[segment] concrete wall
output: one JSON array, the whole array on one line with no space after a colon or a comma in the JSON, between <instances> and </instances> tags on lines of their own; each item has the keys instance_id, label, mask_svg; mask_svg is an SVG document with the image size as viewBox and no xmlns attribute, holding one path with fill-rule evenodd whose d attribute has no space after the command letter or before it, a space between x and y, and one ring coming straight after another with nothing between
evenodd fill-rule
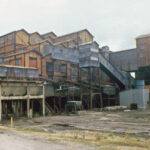
<instances>
[{"instance_id":1,"label":"concrete wall","mask_svg":"<svg viewBox=\"0 0 150 150\"><path fill-rule=\"evenodd\" d=\"M137 50L135 49L129 49L131 50L127 50L115 52L110 53L110 62L116 67L120 70L123 71L136 71L137 69Z\"/></svg>"},{"instance_id":2,"label":"concrete wall","mask_svg":"<svg viewBox=\"0 0 150 150\"><path fill-rule=\"evenodd\" d=\"M29 89L29 94L32 96L36 96L44 94L43 93L43 88L40 84L32 83L28 83L28 84L21 82L23 83L15 83L17 82L7 83L4 82L0 84L1 86L1 95L4 96L25 96L27 93L27 85Z\"/></svg>"},{"instance_id":3,"label":"concrete wall","mask_svg":"<svg viewBox=\"0 0 150 150\"><path fill-rule=\"evenodd\" d=\"M121 92L120 93L120 105L125 106L127 106L129 109L130 105L130 104L135 103L137 104L138 108L146 108L148 107L149 95L149 90L147 89L131 89L133 90L128 90Z\"/></svg>"}]
</instances>

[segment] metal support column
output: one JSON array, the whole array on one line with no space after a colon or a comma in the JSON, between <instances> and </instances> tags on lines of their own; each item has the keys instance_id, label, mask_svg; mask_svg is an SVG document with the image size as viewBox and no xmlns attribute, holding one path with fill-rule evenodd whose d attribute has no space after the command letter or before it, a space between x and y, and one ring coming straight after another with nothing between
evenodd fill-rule
<instances>
[{"instance_id":1,"label":"metal support column","mask_svg":"<svg viewBox=\"0 0 150 150\"><path fill-rule=\"evenodd\" d=\"M45 115L45 85L43 85L43 93L42 106L42 113L44 117Z\"/></svg>"},{"instance_id":2,"label":"metal support column","mask_svg":"<svg viewBox=\"0 0 150 150\"><path fill-rule=\"evenodd\" d=\"M29 89L27 85L27 117L30 118L30 102L29 93Z\"/></svg>"}]
</instances>

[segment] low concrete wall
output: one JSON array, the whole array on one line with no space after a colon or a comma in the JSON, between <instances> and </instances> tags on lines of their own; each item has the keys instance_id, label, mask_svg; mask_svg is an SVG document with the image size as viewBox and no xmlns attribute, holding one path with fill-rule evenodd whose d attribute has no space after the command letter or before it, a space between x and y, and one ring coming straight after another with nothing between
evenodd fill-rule
<instances>
[{"instance_id":1,"label":"low concrete wall","mask_svg":"<svg viewBox=\"0 0 150 150\"><path fill-rule=\"evenodd\" d=\"M130 89L132 90L128 90L121 92L120 93L120 105L124 106L128 106L126 107L130 108L130 104L134 104L133 103L137 104L137 107L140 108L146 108L148 107L149 95L149 90L147 89Z\"/></svg>"}]
</instances>

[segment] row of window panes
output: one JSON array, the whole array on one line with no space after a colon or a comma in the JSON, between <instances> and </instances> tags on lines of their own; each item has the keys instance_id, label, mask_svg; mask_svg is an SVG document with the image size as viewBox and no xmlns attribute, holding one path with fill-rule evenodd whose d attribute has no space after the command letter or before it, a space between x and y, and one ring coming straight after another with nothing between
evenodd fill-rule
<instances>
[{"instance_id":1,"label":"row of window panes","mask_svg":"<svg viewBox=\"0 0 150 150\"><path fill-rule=\"evenodd\" d=\"M57 72L61 72L66 73L67 71L67 65L65 64L61 64L61 66L57 64L55 64L55 71Z\"/></svg>"},{"instance_id":2,"label":"row of window panes","mask_svg":"<svg viewBox=\"0 0 150 150\"><path fill-rule=\"evenodd\" d=\"M15 65L18 66L19 66L19 63L20 59L16 59L15 61ZM9 65L9 61L7 61L6 60L5 65Z\"/></svg>"},{"instance_id":3,"label":"row of window panes","mask_svg":"<svg viewBox=\"0 0 150 150\"><path fill-rule=\"evenodd\" d=\"M65 64L60 64L62 65L56 64L55 64L54 68L55 66L54 70L57 72L61 72L66 73L67 71L67 65ZM47 62L46 67L47 72L52 72L53 70L53 63L51 63ZM77 76L77 71L75 70L71 70L71 75L73 76Z\"/></svg>"},{"instance_id":4,"label":"row of window panes","mask_svg":"<svg viewBox=\"0 0 150 150\"><path fill-rule=\"evenodd\" d=\"M14 38L13 37L11 33L10 35L7 36L7 40L10 41ZM3 44L4 42L4 37L1 37L0 40L0 44Z\"/></svg>"}]
</instances>

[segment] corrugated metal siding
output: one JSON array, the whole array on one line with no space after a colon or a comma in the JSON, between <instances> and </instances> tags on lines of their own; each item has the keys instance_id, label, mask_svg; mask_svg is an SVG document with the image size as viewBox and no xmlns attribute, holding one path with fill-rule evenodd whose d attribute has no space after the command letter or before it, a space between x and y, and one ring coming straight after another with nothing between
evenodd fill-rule
<instances>
[{"instance_id":1,"label":"corrugated metal siding","mask_svg":"<svg viewBox=\"0 0 150 150\"><path fill-rule=\"evenodd\" d=\"M110 53L110 62L116 67L120 70L125 71L136 71L138 69L137 64L137 50L135 49L130 49L132 50L128 50L116 52Z\"/></svg>"}]
</instances>

